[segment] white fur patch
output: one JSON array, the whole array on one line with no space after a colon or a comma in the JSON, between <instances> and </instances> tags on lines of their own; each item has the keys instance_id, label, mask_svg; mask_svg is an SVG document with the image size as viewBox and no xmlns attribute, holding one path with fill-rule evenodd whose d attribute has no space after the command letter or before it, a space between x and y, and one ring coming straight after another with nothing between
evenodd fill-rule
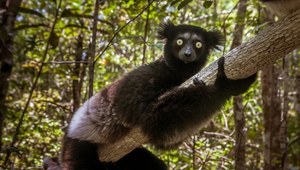
<instances>
[{"instance_id":1,"label":"white fur patch","mask_svg":"<svg viewBox=\"0 0 300 170\"><path fill-rule=\"evenodd\" d=\"M88 141L95 143L104 143L109 142L114 139L114 135L119 133L120 129L116 128L122 126L120 123L118 118L112 111L109 107L109 103L102 95L101 97L101 93L97 93L83 104L83 106L76 111L70 123L68 131L67 136L71 138L76 139Z\"/></svg>"},{"instance_id":2,"label":"white fur patch","mask_svg":"<svg viewBox=\"0 0 300 170\"><path fill-rule=\"evenodd\" d=\"M83 106L78 109L73 116L69 126L68 132L71 133L73 133L81 124L83 120L87 117L88 107L90 99L86 101Z\"/></svg>"},{"instance_id":3,"label":"white fur patch","mask_svg":"<svg viewBox=\"0 0 300 170\"><path fill-rule=\"evenodd\" d=\"M92 115L98 114L97 109L98 105L95 105L96 101L98 96L99 98L99 94L97 94L93 96L83 104L83 106L78 109L73 116L73 117L70 123L68 131L68 135L69 137L78 139L83 140L94 141L94 140L98 141L99 139L98 140L99 135L97 133L99 130L96 123L91 121L91 119L95 119L96 118ZM98 120L94 120L92 121L96 121Z\"/></svg>"}]
</instances>

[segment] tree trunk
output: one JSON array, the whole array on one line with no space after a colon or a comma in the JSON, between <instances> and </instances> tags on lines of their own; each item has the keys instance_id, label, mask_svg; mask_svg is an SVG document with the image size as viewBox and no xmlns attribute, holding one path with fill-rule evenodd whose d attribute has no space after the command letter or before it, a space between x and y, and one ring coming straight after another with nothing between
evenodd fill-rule
<instances>
[{"instance_id":1,"label":"tree trunk","mask_svg":"<svg viewBox=\"0 0 300 170\"><path fill-rule=\"evenodd\" d=\"M273 63L278 59L300 46L300 9L294 13L287 16L261 32L254 38L234 49L224 56L225 58L225 72L228 77L234 79L238 79L247 77L255 73L268 65L268 64ZM136 147L145 143L147 139L139 129L132 129L132 132L123 140L101 148L99 151L99 157L102 161L109 162L115 162L131 151ZM214 78L217 72L217 62L215 61L207 67L202 70L196 75L181 85L182 88L187 87L191 84L194 77L198 77L206 83L208 84L212 84L215 78ZM136 142L138 143L131 143Z\"/></svg>"},{"instance_id":2,"label":"tree trunk","mask_svg":"<svg viewBox=\"0 0 300 170\"><path fill-rule=\"evenodd\" d=\"M300 66L299 68L300 62L300 55L295 55L294 57L294 61L293 66L295 66L297 67L295 75L295 86L294 88L296 92L296 97L295 106L296 118L296 129L298 129L296 136L298 137L298 142L297 140L295 145L296 145L300 146L300 112ZM300 167L300 154L296 152L295 156L296 158L297 159L293 161L295 167ZM299 54L299 51L296 52Z\"/></svg>"},{"instance_id":3,"label":"tree trunk","mask_svg":"<svg viewBox=\"0 0 300 170\"><path fill-rule=\"evenodd\" d=\"M282 152L281 162L282 170L287 170L288 168L287 149L287 142L288 136L287 129L288 113L290 109L289 104L289 97L288 95L290 91L290 78L289 74L290 70L290 66L291 60L290 62L290 57L286 57L284 61L283 79L283 91L282 102L282 109L280 117L280 122L279 141L280 149Z\"/></svg>"},{"instance_id":4,"label":"tree trunk","mask_svg":"<svg viewBox=\"0 0 300 170\"><path fill-rule=\"evenodd\" d=\"M283 169L284 163L282 159L284 155L286 147L286 115L282 115L283 109L281 103L282 99L281 94L279 77L281 69L272 64L264 69L263 69L261 78L262 80L262 92L263 104L264 126L265 130L264 135L265 137L264 157L264 170L274 170Z\"/></svg>"},{"instance_id":5,"label":"tree trunk","mask_svg":"<svg viewBox=\"0 0 300 170\"><path fill-rule=\"evenodd\" d=\"M95 3L94 13L93 18L93 26L92 37L92 41L90 45L89 53L90 57L89 68L89 89L88 93L89 98L92 97L93 93L94 74L94 70L95 62L94 63L96 52L95 54L96 42L97 29L98 17L100 1L96 0Z\"/></svg>"},{"instance_id":6,"label":"tree trunk","mask_svg":"<svg viewBox=\"0 0 300 170\"><path fill-rule=\"evenodd\" d=\"M79 108L80 104L81 94L80 78L81 66L80 68L81 64L80 63L78 63L82 61L83 49L83 37L81 32L80 35L78 37L78 41L76 46L75 61L76 62L73 71L73 79L72 83L73 97L73 112L71 113L75 113L75 111ZM69 116L72 117L72 115Z\"/></svg>"},{"instance_id":7,"label":"tree trunk","mask_svg":"<svg viewBox=\"0 0 300 170\"><path fill-rule=\"evenodd\" d=\"M235 126L235 144L234 148L235 158L235 168L236 170L245 169L245 164L246 166L245 159L246 150L245 145L246 141L245 122L245 117L243 112L244 110L243 102L243 98L242 95L233 98L233 107ZM233 41L231 46L231 50L238 46L242 43L243 33L245 25L245 16L247 5L247 0L240 0L238 8L236 21L237 23L234 30L233 35Z\"/></svg>"},{"instance_id":8,"label":"tree trunk","mask_svg":"<svg viewBox=\"0 0 300 170\"><path fill-rule=\"evenodd\" d=\"M280 115L281 108L280 107L280 94L278 94L279 86L278 88L279 83L278 79L279 73L275 66L268 66L267 68L263 69L261 78L262 80L262 94L263 104L264 126L265 129L264 134L265 143L264 148L264 170L279 169L278 162L280 162L279 158L280 154L278 154L278 156L276 151L279 147L275 144L278 144L275 142L276 138L276 132L279 132L280 123L280 119L275 115ZM277 147L274 151L274 147Z\"/></svg>"},{"instance_id":9,"label":"tree trunk","mask_svg":"<svg viewBox=\"0 0 300 170\"><path fill-rule=\"evenodd\" d=\"M245 154L246 156L246 146L245 148L246 140L245 121L245 117L243 112L244 110L243 101L243 97L241 96L236 96L233 101L234 103L233 107L235 124L235 144L234 148L235 158L235 169L238 170L242 169L246 169Z\"/></svg>"},{"instance_id":10,"label":"tree trunk","mask_svg":"<svg viewBox=\"0 0 300 170\"><path fill-rule=\"evenodd\" d=\"M13 65L13 57L12 53L13 47L13 37L14 33L13 31L15 20L17 13L19 7L21 3L21 0L1 0L0 3L0 12L1 10L0 17L0 62L0 81L1 79L0 88L0 151L2 147L2 132L5 114L7 110L7 108L5 104L6 100L6 96L8 92L9 81L9 77L10 77Z\"/></svg>"}]
</instances>

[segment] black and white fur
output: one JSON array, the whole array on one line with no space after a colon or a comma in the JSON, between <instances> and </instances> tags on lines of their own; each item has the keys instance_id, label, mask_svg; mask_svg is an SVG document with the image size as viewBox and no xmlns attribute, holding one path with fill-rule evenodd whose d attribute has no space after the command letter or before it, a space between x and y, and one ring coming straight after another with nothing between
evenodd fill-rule
<instances>
[{"instance_id":1,"label":"black and white fur","mask_svg":"<svg viewBox=\"0 0 300 170\"><path fill-rule=\"evenodd\" d=\"M206 63L209 52L213 49L217 49L223 39L219 32L209 32L199 27L188 25L174 25L170 21L162 24L158 33L160 38L166 40L163 57L147 65L138 68L126 74L116 81L103 89L92 97L74 114L64 141L64 145L61 162L61 166L67 169L105 169L146 169L150 165L152 170L167 169L165 165L157 158L148 151L139 148L130 153L120 160L112 164L103 163L98 160L97 153L97 146L109 144L121 140L129 131L132 127L140 127L142 131L150 140L149 142L157 148L162 149L168 149L175 148L187 138L192 135L213 116L232 95L238 95L246 91L255 80L255 75L243 80L231 80L226 78L224 71L224 57L219 60L219 67L216 81L214 85L207 86L201 81L195 79L194 84L187 88L178 88L179 85L199 71ZM139 163L146 167L137 167ZM143 157L146 159L138 159Z\"/></svg>"}]
</instances>

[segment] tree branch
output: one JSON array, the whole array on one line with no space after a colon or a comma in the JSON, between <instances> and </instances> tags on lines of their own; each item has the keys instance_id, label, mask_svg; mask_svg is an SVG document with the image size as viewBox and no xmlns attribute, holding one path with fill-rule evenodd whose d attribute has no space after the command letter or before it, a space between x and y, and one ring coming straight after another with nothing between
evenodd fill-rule
<instances>
[{"instance_id":1,"label":"tree branch","mask_svg":"<svg viewBox=\"0 0 300 170\"><path fill-rule=\"evenodd\" d=\"M228 77L232 79L238 79L245 78L257 72L269 64L273 63L277 60L300 46L300 9L294 13L277 22L258 34L257 36L245 43L232 50L224 56L225 58L225 72ZM98 151L100 160L106 162L115 162L137 147L147 142L147 138L138 128L134 128L122 141L119 141L108 146L100 146ZM182 88L187 88L192 82L193 78L197 77L204 81L207 84L211 84L214 82L217 71L217 60L181 85Z\"/></svg>"},{"instance_id":2,"label":"tree branch","mask_svg":"<svg viewBox=\"0 0 300 170\"><path fill-rule=\"evenodd\" d=\"M224 56L225 58L225 72L228 78L235 79L240 79L245 78L257 72L269 64L274 63L277 59L281 58L292 51L299 47L300 47L300 9L294 13L275 23L266 29L262 31L255 37L232 50ZM192 83L193 78L197 77L209 84L212 84L215 78L217 71L217 61L215 61L207 67L202 70L197 74L190 79L183 83L182 87L185 87Z\"/></svg>"},{"instance_id":3,"label":"tree branch","mask_svg":"<svg viewBox=\"0 0 300 170\"><path fill-rule=\"evenodd\" d=\"M95 65L94 61L95 57L96 39L97 31L97 26L99 9L100 1L98 0L96 0L95 5L94 13L93 18L94 18L93 22L92 41L90 45L89 53L90 57L89 66L89 85L88 94L89 98L92 97L93 93L94 74L94 69Z\"/></svg>"}]
</instances>

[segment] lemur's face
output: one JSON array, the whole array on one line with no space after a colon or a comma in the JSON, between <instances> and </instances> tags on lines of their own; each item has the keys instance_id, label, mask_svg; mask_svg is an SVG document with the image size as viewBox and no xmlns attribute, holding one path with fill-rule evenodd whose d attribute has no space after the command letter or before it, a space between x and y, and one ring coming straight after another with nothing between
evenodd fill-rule
<instances>
[{"instance_id":1,"label":"lemur's face","mask_svg":"<svg viewBox=\"0 0 300 170\"><path fill-rule=\"evenodd\" d=\"M164 57L169 66L182 66L182 63L188 66L198 63L199 69L206 63L208 55L211 49L219 49L218 46L222 44L222 40L223 40L222 36L219 32L211 31L207 31L200 27L189 25L182 24L180 25L174 25L172 22L168 21L162 23L158 31L158 38L166 40L164 50Z\"/></svg>"},{"instance_id":2,"label":"lemur's face","mask_svg":"<svg viewBox=\"0 0 300 170\"><path fill-rule=\"evenodd\" d=\"M176 36L172 41L172 45L173 53L175 56L176 57L185 63L188 63L196 61L201 54L201 53L203 46L203 40L201 36L196 34L197 33L189 32L184 32L186 33L181 33Z\"/></svg>"}]
</instances>

